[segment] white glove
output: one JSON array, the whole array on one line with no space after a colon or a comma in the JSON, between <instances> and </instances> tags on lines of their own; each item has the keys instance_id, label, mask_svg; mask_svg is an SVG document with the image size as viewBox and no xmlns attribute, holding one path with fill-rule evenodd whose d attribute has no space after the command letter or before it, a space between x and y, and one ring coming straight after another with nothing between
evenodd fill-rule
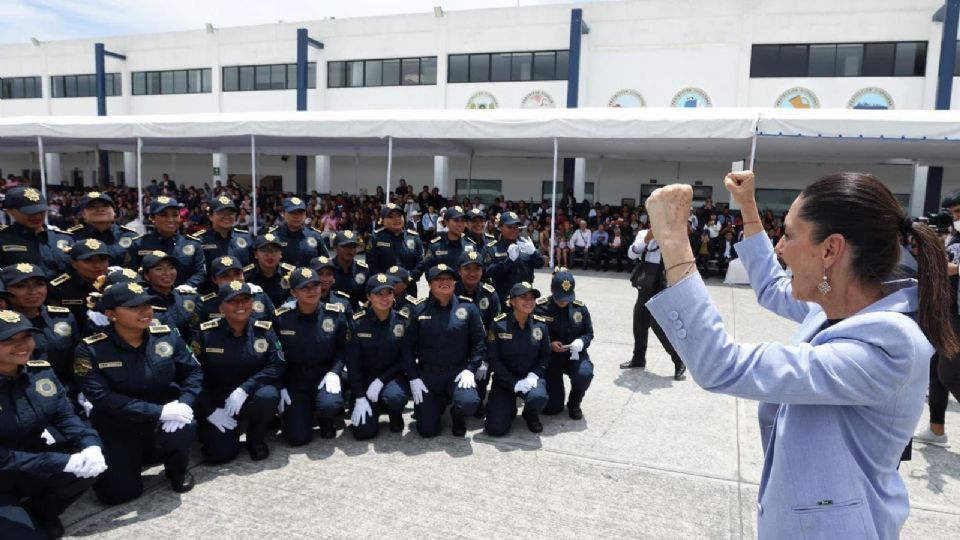
<instances>
[{"instance_id":1,"label":"white glove","mask_svg":"<svg viewBox=\"0 0 960 540\"><path fill-rule=\"evenodd\" d=\"M67 473L71 473L79 477L81 476L79 474L84 464L85 458L80 453L76 453L71 455L68 462L63 471L63 472Z\"/></svg>"},{"instance_id":2,"label":"white glove","mask_svg":"<svg viewBox=\"0 0 960 540\"><path fill-rule=\"evenodd\" d=\"M516 261L520 254L520 249L518 244L513 244L508 247L507 251L510 261Z\"/></svg>"},{"instance_id":3,"label":"white glove","mask_svg":"<svg viewBox=\"0 0 960 540\"><path fill-rule=\"evenodd\" d=\"M91 446L82 450L80 454L84 459L84 463L77 475L82 478L92 478L97 476L107 470L105 459L99 446Z\"/></svg>"},{"instance_id":4,"label":"white glove","mask_svg":"<svg viewBox=\"0 0 960 540\"><path fill-rule=\"evenodd\" d=\"M41 435L41 439L45 441L46 445L52 445L56 442L54 438L50 432L46 429L45 428Z\"/></svg>"},{"instance_id":5,"label":"white glove","mask_svg":"<svg viewBox=\"0 0 960 540\"><path fill-rule=\"evenodd\" d=\"M192 422L194 418L193 410L187 405L177 401L173 401L163 406L160 417L160 420L164 422L176 422L186 424Z\"/></svg>"},{"instance_id":6,"label":"white glove","mask_svg":"<svg viewBox=\"0 0 960 540\"><path fill-rule=\"evenodd\" d=\"M378 401L380 393L384 387L384 383L378 378L375 378L371 383L366 391L366 398L371 402L375 403Z\"/></svg>"},{"instance_id":7,"label":"white glove","mask_svg":"<svg viewBox=\"0 0 960 540\"><path fill-rule=\"evenodd\" d=\"M476 373L475 379L479 381L483 381L487 379L489 368L488 363L484 361L478 369Z\"/></svg>"},{"instance_id":8,"label":"white glove","mask_svg":"<svg viewBox=\"0 0 960 540\"><path fill-rule=\"evenodd\" d=\"M458 382L458 387L462 389L476 388L475 377L473 373L468 370L463 370L455 379L456 382Z\"/></svg>"},{"instance_id":9,"label":"white glove","mask_svg":"<svg viewBox=\"0 0 960 540\"><path fill-rule=\"evenodd\" d=\"M525 378L520 380L515 384L514 391L515 393L519 392L525 394L530 391L532 387L529 379Z\"/></svg>"},{"instance_id":10,"label":"white glove","mask_svg":"<svg viewBox=\"0 0 960 540\"><path fill-rule=\"evenodd\" d=\"M242 407L248 396L247 392L240 388L236 388L225 401L224 410L229 416L236 416Z\"/></svg>"},{"instance_id":11,"label":"white glove","mask_svg":"<svg viewBox=\"0 0 960 540\"><path fill-rule=\"evenodd\" d=\"M100 312L96 311L92 309L87 309L87 317L94 325L102 327L109 326L110 322L106 315Z\"/></svg>"},{"instance_id":12,"label":"white glove","mask_svg":"<svg viewBox=\"0 0 960 540\"><path fill-rule=\"evenodd\" d=\"M93 408L93 404L87 400L82 392L78 394L77 399L83 410L85 415L89 418L90 414Z\"/></svg>"},{"instance_id":13,"label":"white glove","mask_svg":"<svg viewBox=\"0 0 960 540\"><path fill-rule=\"evenodd\" d=\"M280 392L280 399L278 405L278 411L281 415L284 411L285 407L292 403L288 390L284 387Z\"/></svg>"},{"instance_id":14,"label":"white glove","mask_svg":"<svg viewBox=\"0 0 960 540\"><path fill-rule=\"evenodd\" d=\"M361 398L356 399L351 417L351 421L354 426L363 425L366 421L368 416L372 416L372 410L371 406L366 398L361 397Z\"/></svg>"},{"instance_id":15,"label":"white glove","mask_svg":"<svg viewBox=\"0 0 960 540\"><path fill-rule=\"evenodd\" d=\"M172 433L179 430L186 426L190 422L185 422L173 420L163 421L161 427L162 430L167 433Z\"/></svg>"},{"instance_id":16,"label":"white glove","mask_svg":"<svg viewBox=\"0 0 960 540\"><path fill-rule=\"evenodd\" d=\"M423 395L430 392L429 391L426 386L420 378L410 380L410 386L413 399L415 405L420 404L423 400Z\"/></svg>"},{"instance_id":17,"label":"white glove","mask_svg":"<svg viewBox=\"0 0 960 540\"><path fill-rule=\"evenodd\" d=\"M578 338L569 343L569 347L570 355L572 360L579 360L580 357L579 354L584 348L584 343L582 339Z\"/></svg>"},{"instance_id":18,"label":"white glove","mask_svg":"<svg viewBox=\"0 0 960 540\"><path fill-rule=\"evenodd\" d=\"M197 294L197 290L193 287L184 283L183 285L177 286L176 290L182 294Z\"/></svg>"},{"instance_id":19,"label":"white glove","mask_svg":"<svg viewBox=\"0 0 960 540\"><path fill-rule=\"evenodd\" d=\"M333 394L339 394L341 390L341 383L340 376L332 372L328 372L324 377L317 389L326 389L327 392Z\"/></svg>"},{"instance_id":20,"label":"white glove","mask_svg":"<svg viewBox=\"0 0 960 540\"><path fill-rule=\"evenodd\" d=\"M298 304L298 303L297 299L293 298L292 298L288 300L287 301L279 307L289 309L291 310L296 308Z\"/></svg>"},{"instance_id":21,"label":"white glove","mask_svg":"<svg viewBox=\"0 0 960 540\"><path fill-rule=\"evenodd\" d=\"M228 414L224 408L217 408L207 417L207 421L217 428L221 433L225 433L228 430L232 430L236 428L238 424L237 420L232 416Z\"/></svg>"},{"instance_id":22,"label":"white glove","mask_svg":"<svg viewBox=\"0 0 960 540\"><path fill-rule=\"evenodd\" d=\"M263 292L263 288L258 285L252 283L248 283L248 285L250 289L253 294L258 294Z\"/></svg>"},{"instance_id":23,"label":"white glove","mask_svg":"<svg viewBox=\"0 0 960 540\"><path fill-rule=\"evenodd\" d=\"M528 373L525 380L529 383L531 389L535 388L539 380L539 376L531 372L529 373Z\"/></svg>"},{"instance_id":24,"label":"white glove","mask_svg":"<svg viewBox=\"0 0 960 540\"><path fill-rule=\"evenodd\" d=\"M522 254L530 254L535 253L536 249L532 241L528 238L523 238L518 241L519 248Z\"/></svg>"},{"instance_id":25,"label":"white glove","mask_svg":"<svg viewBox=\"0 0 960 540\"><path fill-rule=\"evenodd\" d=\"M642 251L641 245L645 244L646 231L638 231L637 235L633 243L630 248L633 253L639 255Z\"/></svg>"}]
</instances>

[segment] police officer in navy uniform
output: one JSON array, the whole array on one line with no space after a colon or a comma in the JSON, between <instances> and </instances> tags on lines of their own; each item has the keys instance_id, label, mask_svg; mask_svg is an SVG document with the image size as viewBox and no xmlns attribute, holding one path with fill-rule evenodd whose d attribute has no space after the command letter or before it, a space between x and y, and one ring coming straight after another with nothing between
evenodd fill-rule
<instances>
[{"instance_id":1,"label":"police officer in navy uniform","mask_svg":"<svg viewBox=\"0 0 960 540\"><path fill-rule=\"evenodd\" d=\"M451 267L441 263L429 269L427 277L430 288L430 296L418 302L411 315L408 330L410 334L404 354L405 373L409 379L415 406L418 433L425 438L440 434L442 416L447 406L451 406L452 432L455 436L464 436L466 432L465 418L475 413L480 403L476 389L475 374L485 357L484 331L479 310L470 300L455 296L456 271Z\"/></svg>"},{"instance_id":2,"label":"police officer in navy uniform","mask_svg":"<svg viewBox=\"0 0 960 540\"><path fill-rule=\"evenodd\" d=\"M197 309L200 299L194 288L187 285L175 286L177 271L177 258L161 251L154 251L143 256L141 260L141 274L147 286L148 293L158 299L152 304L154 316L160 324L164 324L177 329L186 340L199 330L200 318Z\"/></svg>"},{"instance_id":3,"label":"police officer in navy uniform","mask_svg":"<svg viewBox=\"0 0 960 540\"><path fill-rule=\"evenodd\" d=\"M353 312L353 308L349 293L334 289L336 280L335 273L335 269L333 260L325 256L320 256L311 260L310 267L318 275L321 291L320 301L324 303L331 303L339 305L343 308L349 322Z\"/></svg>"},{"instance_id":4,"label":"police officer in navy uniform","mask_svg":"<svg viewBox=\"0 0 960 540\"><path fill-rule=\"evenodd\" d=\"M530 431L536 433L542 432L543 426L538 417L548 402L547 386L544 378L550 358L550 335L545 321L533 313L540 293L527 282L515 284L510 293L510 310L497 316L488 332L487 341L487 361L492 371L493 382L487 404L485 430L491 436L503 436L508 434L517 412L516 402L519 397L524 403L522 415Z\"/></svg>"},{"instance_id":5,"label":"police officer in navy uniform","mask_svg":"<svg viewBox=\"0 0 960 540\"><path fill-rule=\"evenodd\" d=\"M564 409L564 374L570 379L571 388L567 406L569 417L578 421L583 415L580 404L593 379L594 367L587 350L593 339L593 329L589 310L583 302L575 298L575 279L571 272L564 268L558 270L554 275L551 282L551 297L537 299L537 314L546 320L551 340L551 354L546 376L549 401L543 411L546 415L557 414Z\"/></svg>"},{"instance_id":6,"label":"police officer in navy uniform","mask_svg":"<svg viewBox=\"0 0 960 540\"><path fill-rule=\"evenodd\" d=\"M76 241L69 251L72 268L50 281L47 304L62 307L69 309L76 319L78 325L82 328L86 325L86 299L95 290L94 285L97 279L107 273L109 266L110 253L108 245L100 240L91 238Z\"/></svg>"},{"instance_id":7,"label":"police officer in navy uniform","mask_svg":"<svg viewBox=\"0 0 960 540\"><path fill-rule=\"evenodd\" d=\"M107 245L110 266L124 265L126 255L134 240L139 234L136 230L115 223L116 213L115 205L112 199L108 194L97 191L92 191L85 194L81 199L80 204L82 211L83 222L66 230L73 235L74 242L78 242L89 239L95 239Z\"/></svg>"},{"instance_id":8,"label":"police officer in navy uniform","mask_svg":"<svg viewBox=\"0 0 960 540\"><path fill-rule=\"evenodd\" d=\"M456 287L456 294L460 296L470 298L480 311L483 324L485 330L490 328L494 318L501 312L501 303L499 297L492 285L483 282L483 275L484 269L482 256L477 251L463 252L459 261L460 279ZM483 403L487 393L489 367L485 359L476 373L477 390L482 404L475 413L475 417L482 418L485 413Z\"/></svg>"},{"instance_id":9,"label":"police officer in navy uniform","mask_svg":"<svg viewBox=\"0 0 960 540\"><path fill-rule=\"evenodd\" d=\"M141 260L144 255L156 251L162 251L178 258L176 285L186 284L196 289L206 280L205 260L199 243L181 234L179 230L181 224L180 205L175 199L165 196L159 196L151 204L148 210L154 225L154 230L146 235L136 238L129 250L124 265L131 268L141 267Z\"/></svg>"},{"instance_id":10,"label":"police officer in navy uniform","mask_svg":"<svg viewBox=\"0 0 960 540\"><path fill-rule=\"evenodd\" d=\"M210 264L210 278L211 284L217 291L201 296L197 312L201 323L217 318L222 316L218 294L220 287L233 281L245 282L245 276L240 265L240 261L232 256L222 256L212 260ZM275 322L274 317L275 306L270 298L259 286L250 284L253 293L252 304L252 317L256 320L264 320Z\"/></svg>"},{"instance_id":11,"label":"police officer in navy uniform","mask_svg":"<svg viewBox=\"0 0 960 540\"><path fill-rule=\"evenodd\" d=\"M393 281L394 300L394 309L402 314L406 317L405 321L409 323L409 317L412 312L413 307L418 303L418 299L409 293L412 280L409 272L404 268L396 265L389 268L385 274Z\"/></svg>"},{"instance_id":12,"label":"police officer in navy uniform","mask_svg":"<svg viewBox=\"0 0 960 540\"><path fill-rule=\"evenodd\" d=\"M321 231L314 228L305 226L306 216L306 207L304 201L298 197L291 197L284 200L283 207L285 223L267 231L276 235L281 244L283 262L293 266L307 266L312 258L322 255L330 256Z\"/></svg>"},{"instance_id":13,"label":"police officer in navy uniform","mask_svg":"<svg viewBox=\"0 0 960 540\"><path fill-rule=\"evenodd\" d=\"M501 238L497 241L489 243L485 254L486 264L486 275L493 285L501 299L505 312L507 309L506 300L513 285L522 281L533 282L534 278L534 270L544 266L544 259L538 250L528 238L518 239L520 219L514 211L502 212L499 217Z\"/></svg>"},{"instance_id":14,"label":"police officer in navy uniform","mask_svg":"<svg viewBox=\"0 0 960 540\"><path fill-rule=\"evenodd\" d=\"M467 225L467 229L464 234L478 246L481 252L485 250L486 246L497 239L491 234L487 233L485 229L486 223L486 217L483 211L477 208L472 208L466 211Z\"/></svg>"},{"instance_id":15,"label":"police officer in navy uniform","mask_svg":"<svg viewBox=\"0 0 960 540\"><path fill-rule=\"evenodd\" d=\"M38 332L22 314L5 310L0 312L0 537L22 539L60 538L65 532L58 516L93 484L93 479L107 468L101 449L102 443L94 430L83 423L74 413L72 404L48 362L40 360L30 360L35 347L33 335ZM62 442L50 445L51 430L57 432Z\"/></svg>"},{"instance_id":16,"label":"police officer in navy uniform","mask_svg":"<svg viewBox=\"0 0 960 540\"><path fill-rule=\"evenodd\" d=\"M285 368L284 353L270 321L257 320L252 317L253 292L249 284L239 281L232 281L220 287L218 293L219 309L223 316L203 323L196 343L193 348L204 371L203 391L198 412L206 421L201 423L200 436L203 454L208 463L219 464L233 460L240 452L240 430L237 419L246 419L246 447L253 461L265 460L270 454L265 437L277 409L279 398L279 385Z\"/></svg>"},{"instance_id":17,"label":"police officer in navy uniform","mask_svg":"<svg viewBox=\"0 0 960 540\"><path fill-rule=\"evenodd\" d=\"M335 279L334 288L339 291L343 291L349 295L353 311L357 310L366 297L364 292L366 281L370 273L368 266L364 261L355 261L358 245L358 237L353 231L345 230L337 233L335 242L336 256L332 261Z\"/></svg>"},{"instance_id":18,"label":"police officer in navy uniform","mask_svg":"<svg viewBox=\"0 0 960 540\"><path fill-rule=\"evenodd\" d=\"M350 326L343 310L338 304L320 302L320 285L317 273L306 267L297 267L289 275L290 290L296 301L292 307L281 307L276 312L278 333L287 361L279 408L282 416L283 436L287 443L294 446L306 444L313 439L313 428L319 416L322 439L335 437L334 419L343 413L344 401L341 389L341 378L344 368L344 357L348 341L352 339Z\"/></svg>"},{"instance_id":19,"label":"police officer in navy uniform","mask_svg":"<svg viewBox=\"0 0 960 540\"><path fill-rule=\"evenodd\" d=\"M416 230L411 228L404 230L404 212L402 208L393 203L388 203L381 208L381 216L383 227L375 230L369 239L366 251L366 260L371 273L386 273L391 266L399 266L411 272L418 266L424 255L422 240ZM415 279L410 285L410 293L413 297L417 297L417 285Z\"/></svg>"},{"instance_id":20,"label":"police officer in navy uniform","mask_svg":"<svg viewBox=\"0 0 960 540\"><path fill-rule=\"evenodd\" d=\"M461 253L468 251L480 251L480 247L463 234L466 227L466 220L462 207L454 206L446 209L443 218L443 223L447 228L446 233L436 237L426 246L426 250L423 260L410 274L415 282L427 271L434 266L442 263L449 267L454 268L458 266Z\"/></svg>"},{"instance_id":21,"label":"police officer in navy uniform","mask_svg":"<svg viewBox=\"0 0 960 540\"><path fill-rule=\"evenodd\" d=\"M268 233L255 238L255 262L243 268L246 282L256 285L268 296L274 305L279 306L286 302L289 298L289 285L284 279L285 275L294 269L293 265L281 262L282 258L281 240L274 233Z\"/></svg>"},{"instance_id":22,"label":"police officer in navy uniform","mask_svg":"<svg viewBox=\"0 0 960 540\"><path fill-rule=\"evenodd\" d=\"M405 405L410 398L408 380L403 376L402 367L403 344L408 317L393 310L393 280L385 274L381 273L370 277L366 284L368 303L365 309L357 312L353 317L353 327L354 339L347 343L345 360L355 401L352 416L352 433L359 441L375 437L379 431L379 416L382 411L388 413L390 432L401 433L404 427L402 416Z\"/></svg>"},{"instance_id":23,"label":"police officer in navy uniform","mask_svg":"<svg viewBox=\"0 0 960 540\"><path fill-rule=\"evenodd\" d=\"M64 231L44 225L48 208L45 198L38 189L27 187L16 187L7 191L3 204L5 213L13 219L13 225L0 225L0 266L7 266L18 263L29 263L40 267L48 279L52 279L69 269L69 258L66 251L73 242L72 236Z\"/></svg>"},{"instance_id":24,"label":"police officer in navy uniform","mask_svg":"<svg viewBox=\"0 0 960 540\"><path fill-rule=\"evenodd\" d=\"M0 272L0 276L7 290L9 309L24 314L34 327L39 330L34 337L36 343L35 358L48 361L61 382L67 387L71 396L77 392L72 373L73 353L80 336L76 320L68 308L44 305L47 299L48 283L43 270L38 266L27 263L20 263L4 267Z\"/></svg>"},{"instance_id":25,"label":"police officer in navy uniform","mask_svg":"<svg viewBox=\"0 0 960 540\"><path fill-rule=\"evenodd\" d=\"M214 259L224 256L229 256L240 261L241 268L253 262L253 256L254 242L249 232L245 229L235 227L238 210L233 200L225 195L221 195L211 200L209 213L211 220L211 227L189 236L201 245L206 265L209 270ZM204 292L211 292L216 293L218 289L206 290L211 287L210 282L205 282L203 286Z\"/></svg>"},{"instance_id":26,"label":"police officer in navy uniform","mask_svg":"<svg viewBox=\"0 0 960 540\"><path fill-rule=\"evenodd\" d=\"M135 499L142 493L141 469L143 465L162 461L173 490L178 493L189 491L194 485L193 475L187 470L190 447L196 435L197 424L194 420L193 410L202 388L203 371L190 349L175 329L165 325L151 325L153 310L151 306L158 299L148 294L143 286L134 282L124 282L109 286L95 307L111 321L103 330L83 339L77 348L74 369L84 395L91 404L90 421L101 437L109 469L96 480L94 490L100 501L106 504L117 504Z\"/></svg>"}]
</instances>

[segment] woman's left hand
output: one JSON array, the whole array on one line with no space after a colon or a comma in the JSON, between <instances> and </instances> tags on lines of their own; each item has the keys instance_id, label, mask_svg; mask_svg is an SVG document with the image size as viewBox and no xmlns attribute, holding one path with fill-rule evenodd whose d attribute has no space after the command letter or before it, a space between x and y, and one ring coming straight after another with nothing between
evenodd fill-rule
<instances>
[{"instance_id":1,"label":"woman's left hand","mask_svg":"<svg viewBox=\"0 0 960 540\"><path fill-rule=\"evenodd\" d=\"M687 239L688 220L690 215L692 200L692 186L684 184L673 184L655 190L646 202L646 206L652 230L655 237L661 245L670 240Z\"/></svg>"}]
</instances>

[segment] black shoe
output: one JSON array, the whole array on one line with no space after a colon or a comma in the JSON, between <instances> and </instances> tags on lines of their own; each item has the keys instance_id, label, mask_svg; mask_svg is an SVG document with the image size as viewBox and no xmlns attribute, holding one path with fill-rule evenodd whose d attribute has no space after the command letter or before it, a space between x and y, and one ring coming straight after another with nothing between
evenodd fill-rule
<instances>
[{"instance_id":1,"label":"black shoe","mask_svg":"<svg viewBox=\"0 0 960 540\"><path fill-rule=\"evenodd\" d=\"M645 369L645 362L641 362L634 360L629 360L631 361L621 363L619 367L622 369L629 369L634 368Z\"/></svg>"},{"instance_id":2,"label":"black shoe","mask_svg":"<svg viewBox=\"0 0 960 540\"><path fill-rule=\"evenodd\" d=\"M466 426L465 419L461 416L452 416L452 435L459 437L464 437L466 434Z\"/></svg>"},{"instance_id":3,"label":"black shoe","mask_svg":"<svg viewBox=\"0 0 960 540\"><path fill-rule=\"evenodd\" d=\"M538 416L532 415L526 416L525 414L524 419L527 424L528 429L534 433L541 433L543 430L543 426Z\"/></svg>"},{"instance_id":4,"label":"black shoe","mask_svg":"<svg viewBox=\"0 0 960 540\"><path fill-rule=\"evenodd\" d=\"M481 403L473 415L475 419L481 419L485 418L485 408L484 404Z\"/></svg>"},{"instance_id":5,"label":"black shoe","mask_svg":"<svg viewBox=\"0 0 960 540\"><path fill-rule=\"evenodd\" d=\"M686 368L684 364L681 364L675 367L675 372L674 379L678 381L682 381L682 380L686 379Z\"/></svg>"},{"instance_id":6,"label":"black shoe","mask_svg":"<svg viewBox=\"0 0 960 540\"><path fill-rule=\"evenodd\" d=\"M56 516L52 516L39 519L37 519L38 526L45 533L47 537L53 540L61 538L65 532L61 520Z\"/></svg>"},{"instance_id":7,"label":"black shoe","mask_svg":"<svg viewBox=\"0 0 960 540\"><path fill-rule=\"evenodd\" d=\"M579 420L583 418L583 413L581 407L577 404L568 404L568 413L570 418L574 420Z\"/></svg>"},{"instance_id":8,"label":"black shoe","mask_svg":"<svg viewBox=\"0 0 960 540\"><path fill-rule=\"evenodd\" d=\"M390 415L389 420L389 428L391 433L402 433L404 429L404 421L401 414L394 415Z\"/></svg>"},{"instance_id":9,"label":"black shoe","mask_svg":"<svg viewBox=\"0 0 960 540\"><path fill-rule=\"evenodd\" d=\"M181 476L171 476L169 481L174 492L182 494L191 491L195 484L193 474L186 470Z\"/></svg>"},{"instance_id":10,"label":"black shoe","mask_svg":"<svg viewBox=\"0 0 960 540\"><path fill-rule=\"evenodd\" d=\"M266 444L260 443L262 444L252 445L248 447L248 451L250 456L253 461L260 461L266 459L270 454L269 448Z\"/></svg>"}]
</instances>

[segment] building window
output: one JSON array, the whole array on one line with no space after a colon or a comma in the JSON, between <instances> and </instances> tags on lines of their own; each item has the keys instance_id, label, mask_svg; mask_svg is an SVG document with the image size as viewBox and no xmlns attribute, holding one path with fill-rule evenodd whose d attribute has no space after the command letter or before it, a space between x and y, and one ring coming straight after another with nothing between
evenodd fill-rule
<instances>
[{"instance_id":1,"label":"building window","mask_svg":"<svg viewBox=\"0 0 960 540\"><path fill-rule=\"evenodd\" d=\"M502 180L480 179L470 179L468 192L468 180L463 178L458 178L456 181L456 200L462 200L465 196L472 201L474 197L479 197L482 203L488 205L493 203L496 198L501 197L502 189Z\"/></svg>"},{"instance_id":2,"label":"building window","mask_svg":"<svg viewBox=\"0 0 960 540\"><path fill-rule=\"evenodd\" d=\"M483 82L536 81L566 80L569 60L569 52L565 50L555 51L512 52L463 54L448 55L448 83Z\"/></svg>"},{"instance_id":3,"label":"building window","mask_svg":"<svg viewBox=\"0 0 960 540\"><path fill-rule=\"evenodd\" d=\"M437 61L436 57L416 57L410 58L375 59L338 61L328 62L327 67L328 72L327 83L328 88L393 86L408 85L436 85L436 79Z\"/></svg>"},{"instance_id":4,"label":"building window","mask_svg":"<svg viewBox=\"0 0 960 540\"><path fill-rule=\"evenodd\" d=\"M751 78L782 77L902 77L923 76L925 71L927 42L879 42L875 43L810 44L773 44L753 45L751 57Z\"/></svg>"},{"instance_id":5,"label":"building window","mask_svg":"<svg viewBox=\"0 0 960 540\"><path fill-rule=\"evenodd\" d=\"M0 99L19 99L42 98L41 79L38 75L33 77L13 77L0 79Z\"/></svg>"},{"instance_id":6,"label":"building window","mask_svg":"<svg viewBox=\"0 0 960 540\"><path fill-rule=\"evenodd\" d=\"M51 76L51 97L56 98L89 97L96 97L96 74L83 74L81 75ZM121 75L117 73L106 73L105 78L106 85L105 92L108 97L122 95L121 82Z\"/></svg>"},{"instance_id":7,"label":"building window","mask_svg":"<svg viewBox=\"0 0 960 540\"><path fill-rule=\"evenodd\" d=\"M222 68L222 88L223 92L275 90L297 89L297 64L278 64L235 66L227 66ZM307 67L307 88L316 88L316 62L308 62Z\"/></svg>"},{"instance_id":8,"label":"building window","mask_svg":"<svg viewBox=\"0 0 960 540\"><path fill-rule=\"evenodd\" d=\"M595 201L595 182L584 182L584 200L589 201L592 205ZM550 202L552 194L552 181L542 181L541 198L541 202ZM558 181L557 190L558 204L563 197L562 188L562 181Z\"/></svg>"},{"instance_id":9,"label":"building window","mask_svg":"<svg viewBox=\"0 0 960 540\"><path fill-rule=\"evenodd\" d=\"M201 68L199 69L156 71L132 72L133 95L156 95L202 93L211 93L211 68Z\"/></svg>"},{"instance_id":10,"label":"building window","mask_svg":"<svg viewBox=\"0 0 960 540\"><path fill-rule=\"evenodd\" d=\"M794 201L800 195L800 190L758 188L755 195L758 207L762 213L767 210L773 211L776 217L780 217L787 212Z\"/></svg>"}]
</instances>

